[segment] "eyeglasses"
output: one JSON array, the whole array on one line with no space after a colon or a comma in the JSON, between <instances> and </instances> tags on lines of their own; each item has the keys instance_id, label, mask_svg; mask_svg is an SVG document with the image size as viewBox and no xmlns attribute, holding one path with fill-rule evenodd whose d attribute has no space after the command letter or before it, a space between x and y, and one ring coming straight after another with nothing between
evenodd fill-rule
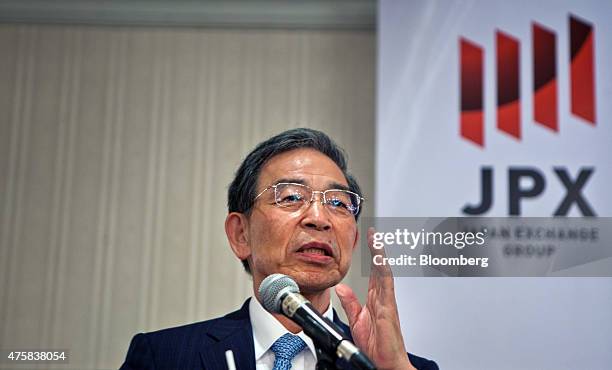
<instances>
[{"instance_id":1,"label":"eyeglasses","mask_svg":"<svg viewBox=\"0 0 612 370\"><path fill-rule=\"evenodd\" d=\"M277 206L292 211L307 209L310 204L314 199L314 194L319 192L322 196L322 203L331 213L344 216L353 216L359 214L360 203L366 199L358 194L347 190L339 189L331 189L323 191L316 191L306 185L295 183L278 183L264 189L254 198L254 202L267 191L273 188L274 192L274 201Z\"/></svg>"}]
</instances>

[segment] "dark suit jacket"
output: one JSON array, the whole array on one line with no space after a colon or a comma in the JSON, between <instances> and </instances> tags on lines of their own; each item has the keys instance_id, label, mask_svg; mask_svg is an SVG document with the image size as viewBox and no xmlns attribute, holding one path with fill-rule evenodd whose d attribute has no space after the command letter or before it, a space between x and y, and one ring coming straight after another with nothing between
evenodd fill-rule
<instances>
[{"instance_id":1,"label":"dark suit jacket","mask_svg":"<svg viewBox=\"0 0 612 370\"><path fill-rule=\"evenodd\" d=\"M253 337L249 314L249 300L247 300L239 310L222 317L192 324L143 334L137 334L132 340L124 363L120 370L155 369L190 369L223 370L227 369L225 353L228 349L233 351L237 370L255 370L255 361ZM437 363L408 353L411 362L418 370L438 370ZM348 326L341 322L334 311L334 322L342 328L350 338L350 332Z\"/></svg>"}]
</instances>

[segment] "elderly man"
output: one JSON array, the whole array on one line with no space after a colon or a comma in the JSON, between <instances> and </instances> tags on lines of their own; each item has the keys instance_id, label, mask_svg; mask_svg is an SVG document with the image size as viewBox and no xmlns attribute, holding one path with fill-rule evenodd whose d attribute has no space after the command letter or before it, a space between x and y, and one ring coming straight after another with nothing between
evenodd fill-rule
<instances>
[{"instance_id":1,"label":"elderly man","mask_svg":"<svg viewBox=\"0 0 612 370\"><path fill-rule=\"evenodd\" d=\"M228 211L225 227L230 246L253 279L253 296L238 310L223 317L189 325L134 336L122 369L227 369L225 351L232 350L237 369L314 369L316 364L315 346L296 324L284 316L267 312L261 305L258 289L263 279L274 272L291 276L298 284L301 292L318 311L344 329L358 347L374 362L378 369L438 369L437 365L432 361L406 353L395 300L393 277L376 265L372 267L366 304L361 306L351 288L340 283L348 271L359 237L356 221L361 210L363 199L357 182L348 172L343 151L324 132L308 129L296 129L286 131L259 144L245 159L238 170L228 192ZM349 328L339 320L331 306L330 291L333 286L349 319Z\"/></svg>"}]
</instances>

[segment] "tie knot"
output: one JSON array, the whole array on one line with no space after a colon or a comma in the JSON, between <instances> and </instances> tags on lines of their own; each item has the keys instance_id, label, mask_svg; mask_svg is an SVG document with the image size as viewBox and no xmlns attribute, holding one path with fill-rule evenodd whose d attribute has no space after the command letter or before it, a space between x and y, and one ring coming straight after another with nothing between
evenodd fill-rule
<instances>
[{"instance_id":1,"label":"tie knot","mask_svg":"<svg viewBox=\"0 0 612 370\"><path fill-rule=\"evenodd\" d=\"M299 336L287 333L275 341L271 347L272 351L275 355L276 360L281 360L279 359L290 361L299 353L306 347L306 344Z\"/></svg>"}]
</instances>

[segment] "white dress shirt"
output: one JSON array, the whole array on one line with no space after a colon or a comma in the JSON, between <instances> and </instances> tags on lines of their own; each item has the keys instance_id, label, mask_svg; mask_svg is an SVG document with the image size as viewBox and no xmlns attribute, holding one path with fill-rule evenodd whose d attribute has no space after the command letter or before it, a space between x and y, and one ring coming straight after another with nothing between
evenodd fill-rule
<instances>
[{"instance_id":1,"label":"white dress shirt","mask_svg":"<svg viewBox=\"0 0 612 370\"><path fill-rule=\"evenodd\" d=\"M270 348L275 341L285 334L290 332L266 310L254 296L249 302L249 309L250 319L253 331L254 350L257 370L271 370L273 367L275 356ZM306 348L293 358L291 370L314 370L316 363L316 355L314 343L303 331L296 334L303 339L306 344ZM323 316L333 321L333 312L331 302Z\"/></svg>"}]
</instances>

